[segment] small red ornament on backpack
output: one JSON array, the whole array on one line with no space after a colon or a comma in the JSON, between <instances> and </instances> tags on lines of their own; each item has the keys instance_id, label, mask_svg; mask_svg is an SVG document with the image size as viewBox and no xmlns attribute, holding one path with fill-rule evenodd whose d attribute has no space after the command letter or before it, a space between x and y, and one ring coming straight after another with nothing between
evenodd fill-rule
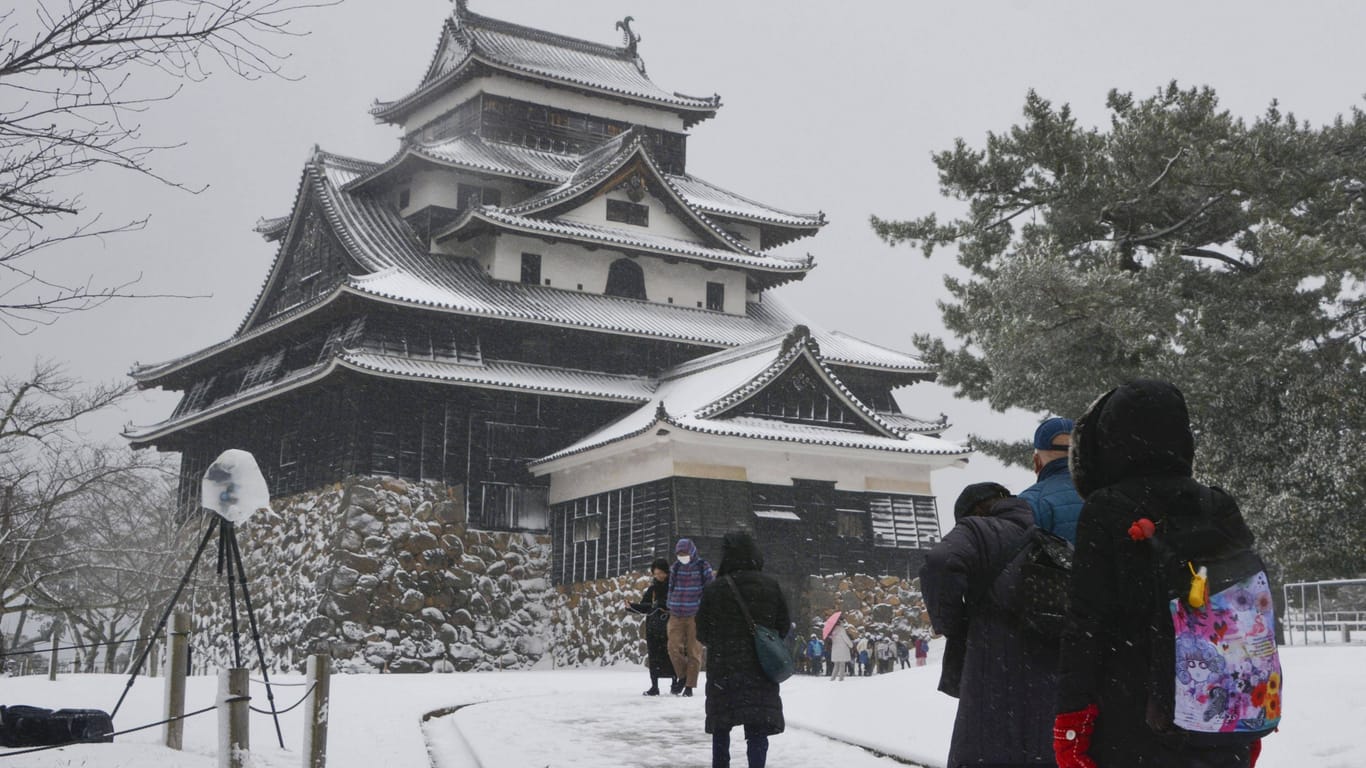
<instances>
[{"instance_id":1,"label":"small red ornament on backpack","mask_svg":"<svg viewBox=\"0 0 1366 768\"><path fill-rule=\"evenodd\" d=\"M1155 532L1155 525L1149 518L1140 518L1132 524L1128 530L1129 537L1134 541L1141 541L1152 537Z\"/></svg>"}]
</instances>

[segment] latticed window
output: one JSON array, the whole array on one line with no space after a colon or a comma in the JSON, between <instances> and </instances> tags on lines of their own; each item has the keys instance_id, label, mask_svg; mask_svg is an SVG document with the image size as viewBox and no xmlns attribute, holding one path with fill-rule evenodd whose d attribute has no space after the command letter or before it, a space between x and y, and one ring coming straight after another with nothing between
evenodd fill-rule
<instances>
[{"instance_id":1,"label":"latticed window","mask_svg":"<svg viewBox=\"0 0 1366 768\"><path fill-rule=\"evenodd\" d=\"M210 376L196 382L186 393L175 412L175 416L196 411L208 404L208 397L214 386L216 376Z\"/></svg>"},{"instance_id":2,"label":"latticed window","mask_svg":"<svg viewBox=\"0 0 1366 768\"><path fill-rule=\"evenodd\" d=\"M926 496L870 495L868 501L875 546L903 548L930 548L940 540L937 509L934 498Z\"/></svg>"},{"instance_id":3,"label":"latticed window","mask_svg":"<svg viewBox=\"0 0 1366 768\"><path fill-rule=\"evenodd\" d=\"M485 482L481 484L480 508L476 511L478 516L475 522L478 527L497 530L547 530L549 523L548 489L544 487L505 483Z\"/></svg>"},{"instance_id":4,"label":"latticed window","mask_svg":"<svg viewBox=\"0 0 1366 768\"><path fill-rule=\"evenodd\" d=\"M578 543L590 541L595 541L601 538L601 530L602 514L593 514L588 516L577 518L573 520L573 542Z\"/></svg>"},{"instance_id":5,"label":"latticed window","mask_svg":"<svg viewBox=\"0 0 1366 768\"><path fill-rule=\"evenodd\" d=\"M279 372L286 350L280 349L264 355L246 369L239 391L243 391L274 380Z\"/></svg>"}]
</instances>

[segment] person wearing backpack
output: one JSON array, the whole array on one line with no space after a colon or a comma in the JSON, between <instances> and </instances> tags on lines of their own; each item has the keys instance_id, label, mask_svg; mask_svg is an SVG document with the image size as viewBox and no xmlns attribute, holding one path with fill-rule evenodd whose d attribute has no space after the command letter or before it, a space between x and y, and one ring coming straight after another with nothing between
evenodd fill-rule
<instances>
[{"instance_id":1,"label":"person wearing backpack","mask_svg":"<svg viewBox=\"0 0 1366 768\"><path fill-rule=\"evenodd\" d=\"M1244 768L1254 765L1261 743L1233 733L1213 734L1227 743L1209 745L1186 734L1177 736L1155 719L1164 675L1169 689L1177 666L1171 618L1178 610L1157 564L1164 550L1185 558L1187 584L1199 588L1195 563L1220 555L1248 551L1254 540L1234 500L1222 491L1193 480L1194 441L1184 396L1171 382L1138 379L1102 395L1076 423L1070 446L1073 480L1085 503L1079 522L1059 671L1058 713L1053 728L1054 750L1059 768L1126 768L1130 766L1198 766L1202 768ZM1205 718L1215 717L1219 695L1207 699ZM1279 671L1275 675L1275 715L1279 717ZM1191 590L1191 605L1204 602L1204 595Z\"/></svg>"},{"instance_id":2,"label":"person wearing backpack","mask_svg":"<svg viewBox=\"0 0 1366 768\"><path fill-rule=\"evenodd\" d=\"M1005 568L1034 536L1033 513L1028 504L997 483L979 483L966 487L954 504L955 527L930 551L920 573L921 590L935 632L947 636L939 690L959 699L946 766L1053 766L1054 759L1051 738L1052 715L1045 703L1056 697L1057 643L1026 627L1010 609L992 598L991 591Z\"/></svg>"}]
</instances>

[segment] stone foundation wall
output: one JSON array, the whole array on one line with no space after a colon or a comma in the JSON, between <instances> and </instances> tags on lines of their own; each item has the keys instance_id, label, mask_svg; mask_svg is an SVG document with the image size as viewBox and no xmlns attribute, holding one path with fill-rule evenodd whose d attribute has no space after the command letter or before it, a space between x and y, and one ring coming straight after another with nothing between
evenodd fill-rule
<instances>
[{"instance_id":1,"label":"stone foundation wall","mask_svg":"<svg viewBox=\"0 0 1366 768\"><path fill-rule=\"evenodd\" d=\"M353 479L320 491L276 500L270 517L260 513L240 529L239 537L266 653L274 670L301 670L309 653L329 652L338 670L366 672L458 671L529 667L544 658L551 643L551 615L557 598L549 580L550 542L545 535L468 530L459 488L374 477ZM198 637L218 664L227 665L232 660L226 590L219 585L198 619ZM255 665L246 616L239 616L244 658Z\"/></svg>"},{"instance_id":2,"label":"stone foundation wall","mask_svg":"<svg viewBox=\"0 0 1366 768\"><path fill-rule=\"evenodd\" d=\"M625 610L625 601L638 601L651 580L647 573L553 587L549 576L551 545L547 535L469 530L460 488L368 476L275 501L271 514L260 513L241 526L238 533L265 654L272 671L302 671L310 653L330 653L339 672L441 672L530 667L539 664L569 666L644 663L643 617ZM808 578L800 595L787 595L798 634L807 638L837 608L857 632L904 639L929 627L917 581L888 576L849 575ZM232 644L225 578L213 573L213 551L208 551L196 577L194 593L188 601L196 609L195 654L221 667L232 665ZM239 603L239 639L245 664L257 666L248 623Z\"/></svg>"},{"instance_id":3,"label":"stone foundation wall","mask_svg":"<svg viewBox=\"0 0 1366 768\"><path fill-rule=\"evenodd\" d=\"M906 580L893 576L872 576L858 574L809 577L805 596L808 626L806 635L819 631L825 619L836 610L842 610L844 621L860 635L887 636L895 640L909 641L913 633L930 631L930 624L917 579Z\"/></svg>"}]
</instances>

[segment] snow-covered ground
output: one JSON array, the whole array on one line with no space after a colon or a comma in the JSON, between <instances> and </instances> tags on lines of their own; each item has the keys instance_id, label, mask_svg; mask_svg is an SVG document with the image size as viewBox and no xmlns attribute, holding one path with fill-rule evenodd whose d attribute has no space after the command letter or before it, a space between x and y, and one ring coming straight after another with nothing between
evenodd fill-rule
<instances>
[{"instance_id":1,"label":"snow-covered ground","mask_svg":"<svg viewBox=\"0 0 1366 768\"><path fill-rule=\"evenodd\" d=\"M702 767L710 764L709 739L702 732L703 698L640 697L648 681L639 668L616 668L456 674L334 676L333 680L328 765L334 768L534 768L540 766L641 766ZM942 767L952 726L955 701L934 691L939 669L932 665L834 684L823 678L797 677L782 686L789 732L771 739L770 764L790 768L842 766L869 768L913 763ZM1318 768L1362 768L1366 763L1366 647L1284 647L1285 719L1280 732L1267 739L1260 768L1312 765ZM216 716L213 712L186 720L185 751L177 753L160 747L160 727L127 734L113 744L83 745L0 759L1 768L215 768ZM42 676L0 679L0 704L111 708L126 681L123 676L64 676L52 684ZM279 749L269 716L252 715L253 768L294 768L301 765L302 708L281 716L287 749ZM139 678L118 716L115 727L125 729L160 719L162 680ZM217 679L191 678L187 706L191 711L213 703ZM287 707L304 692L302 686L276 688L277 707ZM743 765L743 738L737 729L732 742L733 764ZM254 706L264 708L264 690L253 684ZM300 677L285 677L279 683L302 683Z\"/></svg>"}]
</instances>

